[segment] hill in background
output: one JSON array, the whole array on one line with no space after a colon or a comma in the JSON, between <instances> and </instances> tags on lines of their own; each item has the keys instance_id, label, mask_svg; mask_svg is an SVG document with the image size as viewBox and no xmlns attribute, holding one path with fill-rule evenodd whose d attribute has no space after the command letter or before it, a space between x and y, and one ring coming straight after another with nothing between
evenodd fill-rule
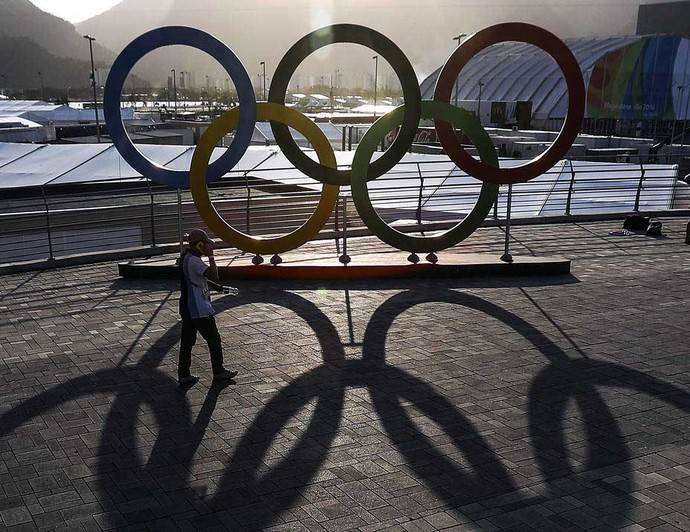
<instances>
[{"instance_id":1,"label":"hill in background","mask_svg":"<svg viewBox=\"0 0 690 532\"><path fill-rule=\"evenodd\" d=\"M70 86L76 88L89 86L90 61L88 43L72 24L42 11L27 0L0 0L0 73L4 76L0 81L2 88L36 88L40 86L39 70L42 74L45 86L64 88ZM104 64L112 62L116 55L99 45L95 45L94 54L98 62Z\"/></svg>"},{"instance_id":2,"label":"hill in background","mask_svg":"<svg viewBox=\"0 0 690 532\"><path fill-rule=\"evenodd\" d=\"M445 60L455 46L452 38L461 33L471 33L497 22L524 21L541 25L563 37L634 33L638 2L630 2L629 8L618 3L597 5L588 0L535 4L533 0L487 0L483 3L439 0L319 0L150 0L125 0L105 13L79 24L79 31L93 33L107 47L118 52L134 38L146 31L164 25L184 25L198 28L216 35L234 50L250 72L255 83L260 72L259 62L266 61L269 76L282 56L295 41L312 30L332 23L343 22L367 25L382 32L395 41L408 56L415 67L419 79L423 78ZM343 85L355 86L369 83L373 74L372 53L359 47L340 46L307 61L300 70L303 85L340 69ZM161 85L172 68L225 78L220 69L201 55L170 48L143 60L139 74L143 71ZM383 67L381 84L392 75Z\"/></svg>"}]
</instances>

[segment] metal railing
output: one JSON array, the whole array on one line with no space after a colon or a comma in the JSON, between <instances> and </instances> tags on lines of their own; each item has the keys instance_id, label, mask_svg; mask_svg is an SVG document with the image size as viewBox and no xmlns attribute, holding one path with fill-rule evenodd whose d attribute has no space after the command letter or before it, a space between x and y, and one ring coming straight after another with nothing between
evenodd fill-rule
<instances>
[{"instance_id":1,"label":"metal railing","mask_svg":"<svg viewBox=\"0 0 690 532\"><path fill-rule=\"evenodd\" d=\"M139 179L112 183L94 182L19 189L0 189L0 264L12 264L100 253L146 255L174 251L184 231L192 227L204 227L189 192L166 188ZM679 178L677 166L638 163L625 165L595 161L563 161L547 174L529 183L500 188L499 198L485 225L505 225L508 217L514 223L545 223L578 219L602 219L637 212L650 213L656 216L690 215L690 187ZM482 183L463 175L448 161L401 162L387 174L369 184L370 194L379 215L400 230L417 233L445 229L459 221L473 208ZM319 201L320 185L288 168L257 169L250 172L233 174L209 189L216 208L226 221L241 231L255 235L281 234L296 229L306 221ZM347 257L347 237L367 235L368 231L358 216L347 187L342 187L338 206L319 236L342 241L341 258ZM505 257L511 256L506 246Z\"/></svg>"}]
</instances>

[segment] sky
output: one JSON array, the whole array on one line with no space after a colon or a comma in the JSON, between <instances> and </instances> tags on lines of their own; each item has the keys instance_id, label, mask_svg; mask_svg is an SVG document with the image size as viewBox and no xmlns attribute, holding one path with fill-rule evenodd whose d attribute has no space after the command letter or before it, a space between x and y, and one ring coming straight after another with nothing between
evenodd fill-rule
<instances>
[{"instance_id":1,"label":"sky","mask_svg":"<svg viewBox=\"0 0 690 532\"><path fill-rule=\"evenodd\" d=\"M58 16L73 23L77 23L99 14L118 4L122 0L29 0L43 10ZM655 3L667 0L594 0L591 5L600 7L610 5L625 6L638 5L642 3ZM501 7L510 6L512 2L504 0L484 0L483 4L488 8L500 9ZM566 0L535 0L532 4L548 6L570 3ZM474 0L453 0L459 4L469 7L476 7L480 4Z\"/></svg>"},{"instance_id":2,"label":"sky","mask_svg":"<svg viewBox=\"0 0 690 532\"><path fill-rule=\"evenodd\" d=\"M76 23L85 20L105 11L121 1L119 0L31 0L31 2L44 11L51 13L71 22Z\"/></svg>"}]
</instances>

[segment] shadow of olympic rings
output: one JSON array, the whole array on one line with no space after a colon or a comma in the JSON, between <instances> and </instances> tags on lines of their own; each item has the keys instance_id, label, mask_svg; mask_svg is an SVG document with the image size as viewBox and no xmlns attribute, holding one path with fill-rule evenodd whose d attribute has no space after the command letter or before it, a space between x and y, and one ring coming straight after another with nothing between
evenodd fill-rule
<instances>
[{"instance_id":1,"label":"shadow of olympic rings","mask_svg":"<svg viewBox=\"0 0 690 532\"><path fill-rule=\"evenodd\" d=\"M397 316L422 303L450 303L492 316L528 339L551 362L531 383L528 405L529 434L546 493L530 499L515 499L526 506L561 496L562 488L553 487L556 479L576 482L583 475L570 466L563 428L565 406L574 398L583 416L589 450L581 470L588 471L615 463L623 480L618 489L620 523L633 506L629 449L617 423L596 388L602 386L622 387L647 394L690 413L690 395L675 386L617 364L587 360L572 360L539 330L509 311L478 297L450 290L430 292L408 291L392 296L377 309L365 329L362 360L347 360L339 335L331 320L312 302L292 292L277 292L267 301L264 295L248 293L242 298L223 298L217 307L224 310L252 303L268 303L290 309L307 322L317 336L325 363L293 380L262 408L235 448L211 497L202 497L206 506L214 511L252 505L251 516L245 516L244 528L262 528L270 525L296 502L307 485L315 479L339 431L347 387L366 387L386 433L418 477L452 509L489 497L514 492L519 488L506 467L481 434L460 410L431 386L410 373L385 363L386 339ZM135 367L107 369L69 381L29 399L0 417L0 438L4 438L31 420L66 402L95 394L115 395L107 413L98 451L97 470L99 501L114 524L122 503L155 490L161 493L155 509L140 512L143 520L185 511L184 499L175 494L190 489L190 472L223 386L211 386L196 420L192 420L189 402L173 380L157 368L179 337L179 325L171 328L151 347ZM306 405L316 400L311 418L284 458L266 470L264 460L276 436ZM440 426L469 465L463 467L440 452L410 417L401 401L406 401ZM143 410L160 427L146 464L137 453L138 413ZM130 490L122 480L124 474L130 479Z\"/></svg>"}]
</instances>

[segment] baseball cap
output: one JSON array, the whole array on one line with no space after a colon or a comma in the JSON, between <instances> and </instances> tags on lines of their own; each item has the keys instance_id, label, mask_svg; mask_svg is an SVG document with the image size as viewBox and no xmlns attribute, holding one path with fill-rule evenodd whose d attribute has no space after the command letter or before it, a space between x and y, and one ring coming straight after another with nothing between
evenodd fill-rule
<instances>
[{"instance_id":1,"label":"baseball cap","mask_svg":"<svg viewBox=\"0 0 690 532\"><path fill-rule=\"evenodd\" d=\"M186 239L190 245L192 245L200 242L204 242L213 243L213 241L206 232L200 229L191 229L189 233L185 235Z\"/></svg>"}]
</instances>

